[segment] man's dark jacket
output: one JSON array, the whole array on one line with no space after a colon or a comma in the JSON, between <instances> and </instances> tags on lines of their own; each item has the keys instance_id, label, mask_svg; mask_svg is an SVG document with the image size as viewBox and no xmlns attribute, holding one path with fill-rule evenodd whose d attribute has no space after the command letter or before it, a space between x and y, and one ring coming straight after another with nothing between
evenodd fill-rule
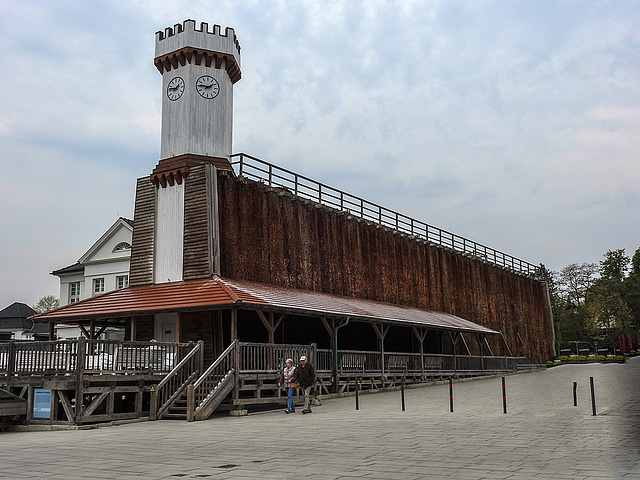
<instances>
[{"instance_id":1,"label":"man's dark jacket","mask_svg":"<svg viewBox=\"0 0 640 480\"><path fill-rule=\"evenodd\" d=\"M301 387L305 388L311 386L315 383L316 373L312 365L307 361L306 365L300 364L297 368L298 376L298 380Z\"/></svg>"}]
</instances>

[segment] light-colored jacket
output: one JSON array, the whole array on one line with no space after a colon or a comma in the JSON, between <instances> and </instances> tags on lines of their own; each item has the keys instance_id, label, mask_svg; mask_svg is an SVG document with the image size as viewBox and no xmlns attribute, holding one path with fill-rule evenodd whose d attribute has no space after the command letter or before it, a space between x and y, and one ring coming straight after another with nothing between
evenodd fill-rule
<instances>
[{"instance_id":1,"label":"light-colored jacket","mask_svg":"<svg viewBox=\"0 0 640 480\"><path fill-rule=\"evenodd\" d=\"M292 382L297 383L298 377L298 373L296 367L292 365L289 369L285 366L282 373L278 383L283 384L288 388Z\"/></svg>"}]
</instances>

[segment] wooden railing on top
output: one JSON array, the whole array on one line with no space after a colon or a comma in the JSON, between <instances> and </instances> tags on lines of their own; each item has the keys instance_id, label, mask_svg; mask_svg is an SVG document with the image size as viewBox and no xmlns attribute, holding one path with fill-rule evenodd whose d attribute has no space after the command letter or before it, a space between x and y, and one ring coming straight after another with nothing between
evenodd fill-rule
<instances>
[{"instance_id":1,"label":"wooden railing on top","mask_svg":"<svg viewBox=\"0 0 640 480\"><path fill-rule=\"evenodd\" d=\"M321 183L304 176L243 153L231 155L231 163L238 175L262 182L271 187L283 189L295 195L361 218L426 241L482 260L522 275L535 276L544 272L540 267L481 244L373 203L356 196Z\"/></svg>"}]
</instances>

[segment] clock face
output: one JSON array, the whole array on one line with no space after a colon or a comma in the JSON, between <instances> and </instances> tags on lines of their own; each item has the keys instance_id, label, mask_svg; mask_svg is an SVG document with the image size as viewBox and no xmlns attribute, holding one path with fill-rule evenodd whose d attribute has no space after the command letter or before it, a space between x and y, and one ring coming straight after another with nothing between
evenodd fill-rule
<instances>
[{"instance_id":1,"label":"clock face","mask_svg":"<svg viewBox=\"0 0 640 480\"><path fill-rule=\"evenodd\" d=\"M196 89L201 96L206 99L212 99L216 97L220 92L220 88L219 84L216 79L211 76L207 75L202 75L196 82Z\"/></svg>"},{"instance_id":2,"label":"clock face","mask_svg":"<svg viewBox=\"0 0 640 480\"><path fill-rule=\"evenodd\" d=\"M185 84L184 80L180 77L175 77L168 83L167 90L167 97L172 101L178 100L182 95L185 89Z\"/></svg>"}]
</instances>

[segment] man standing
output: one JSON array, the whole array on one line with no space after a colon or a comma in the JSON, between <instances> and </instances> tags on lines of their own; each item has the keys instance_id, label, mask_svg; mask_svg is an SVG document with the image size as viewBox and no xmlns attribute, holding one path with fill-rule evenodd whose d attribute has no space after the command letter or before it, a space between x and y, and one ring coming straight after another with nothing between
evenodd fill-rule
<instances>
[{"instance_id":1,"label":"man standing","mask_svg":"<svg viewBox=\"0 0 640 480\"><path fill-rule=\"evenodd\" d=\"M312 365L307 361L307 357L303 355L300 358L300 363L297 368L299 385L304 389L304 407L302 412L304 414L313 412L310 408L310 394L316 379L316 373Z\"/></svg>"}]
</instances>

